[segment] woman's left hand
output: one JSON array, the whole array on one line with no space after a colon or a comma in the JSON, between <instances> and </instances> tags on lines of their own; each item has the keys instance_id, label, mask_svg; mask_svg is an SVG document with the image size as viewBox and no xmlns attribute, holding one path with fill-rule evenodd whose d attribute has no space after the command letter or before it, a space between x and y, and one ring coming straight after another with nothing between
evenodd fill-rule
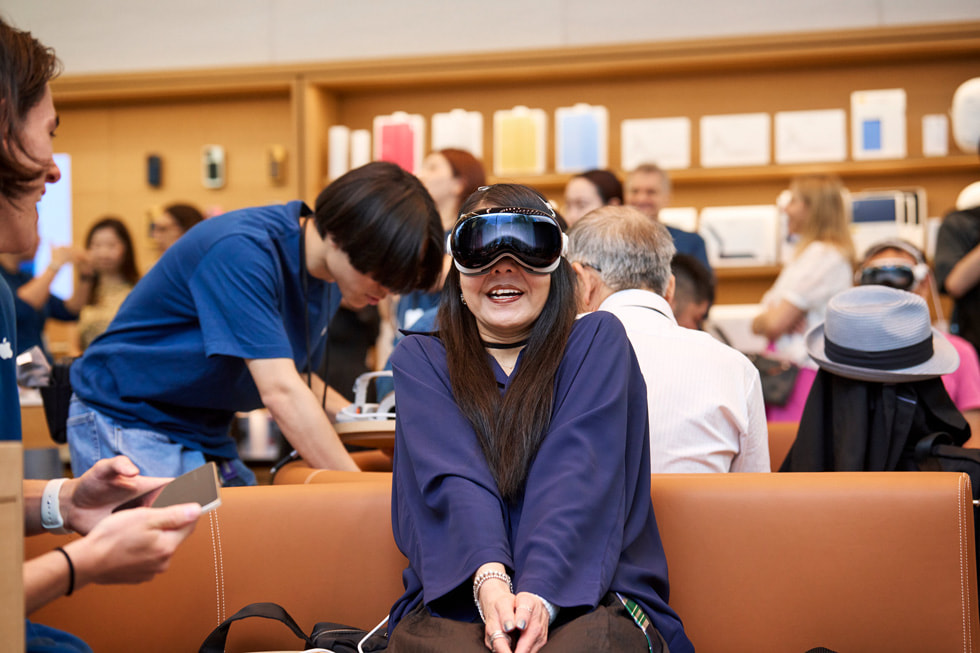
<instances>
[{"instance_id":1,"label":"woman's left hand","mask_svg":"<svg viewBox=\"0 0 980 653\"><path fill-rule=\"evenodd\" d=\"M541 649L547 641L549 622L549 613L538 597L531 593L521 592L515 596L515 621L516 629L513 634L517 634L517 643L513 653L535 653Z\"/></svg>"}]
</instances>

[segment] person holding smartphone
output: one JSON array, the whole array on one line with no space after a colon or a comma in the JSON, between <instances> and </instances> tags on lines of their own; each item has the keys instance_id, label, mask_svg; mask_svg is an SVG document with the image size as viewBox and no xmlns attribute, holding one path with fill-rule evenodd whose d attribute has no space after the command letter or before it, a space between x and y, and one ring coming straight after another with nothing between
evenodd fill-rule
<instances>
[{"instance_id":1,"label":"person holding smartphone","mask_svg":"<svg viewBox=\"0 0 980 653\"><path fill-rule=\"evenodd\" d=\"M141 583L165 570L178 546L193 530L202 508L198 503L184 503L163 508L140 507L113 513L120 504L167 484L170 479L141 476L137 467L124 456L100 461L78 479L24 480L25 535L34 535L46 532L74 532L86 535L24 564L25 610L29 614L59 597L71 594L89 583Z\"/></svg>"},{"instance_id":2,"label":"person holding smartphone","mask_svg":"<svg viewBox=\"0 0 980 653\"><path fill-rule=\"evenodd\" d=\"M165 480L140 477L136 466L123 457L102 461L78 479L46 481L23 481L25 532L31 534L67 527L85 536L23 565L26 614L63 595L70 594L87 583L133 583L148 580L165 568L175 550L193 529L201 510L197 504L184 504L162 509L141 508L110 516L110 511L118 504L162 484ZM37 204L47 183L57 182L61 174L52 157L52 139L58 123L48 83L61 68L53 52L31 36L0 21L0 172L0 253L19 253L37 246ZM21 427L15 363L16 337L13 296L7 284L0 277L0 440L21 440ZM27 650L90 651L89 647L72 635L27 621L26 630Z\"/></svg>"}]
</instances>

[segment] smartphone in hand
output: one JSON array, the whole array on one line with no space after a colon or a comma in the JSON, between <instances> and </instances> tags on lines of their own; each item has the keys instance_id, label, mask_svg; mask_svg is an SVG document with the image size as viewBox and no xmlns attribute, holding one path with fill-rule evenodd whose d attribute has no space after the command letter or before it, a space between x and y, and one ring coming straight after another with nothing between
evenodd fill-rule
<instances>
[{"instance_id":1,"label":"smartphone in hand","mask_svg":"<svg viewBox=\"0 0 980 653\"><path fill-rule=\"evenodd\" d=\"M143 506L159 508L186 503L198 503L202 508L202 514L220 506L220 484L218 480L217 467L214 462L209 462L176 478L164 485L124 503L113 510L113 512Z\"/></svg>"}]
</instances>

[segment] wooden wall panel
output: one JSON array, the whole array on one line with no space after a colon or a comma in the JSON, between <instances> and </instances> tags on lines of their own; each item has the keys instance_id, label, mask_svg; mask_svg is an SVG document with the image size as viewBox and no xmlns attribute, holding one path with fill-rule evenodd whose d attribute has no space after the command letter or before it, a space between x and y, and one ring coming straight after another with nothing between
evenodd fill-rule
<instances>
[{"instance_id":1,"label":"wooden wall panel","mask_svg":"<svg viewBox=\"0 0 980 653\"><path fill-rule=\"evenodd\" d=\"M107 213L120 216L132 230L140 268L145 271L158 258L148 234L149 209L176 201L188 201L206 210L225 211L252 205L282 202L298 197L299 181L293 119L288 96L261 96L195 100L179 99L129 103L112 101L104 105L58 106L61 122L55 147L72 155L74 194L74 237L81 244L90 225ZM201 183L201 147L206 144L221 144L226 150L226 187L217 190L207 189ZM275 143L287 148L287 177L282 185L273 183L268 174L267 149ZM152 189L147 182L146 157L153 152L163 159L163 185Z\"/></svg>"}]
</instances>

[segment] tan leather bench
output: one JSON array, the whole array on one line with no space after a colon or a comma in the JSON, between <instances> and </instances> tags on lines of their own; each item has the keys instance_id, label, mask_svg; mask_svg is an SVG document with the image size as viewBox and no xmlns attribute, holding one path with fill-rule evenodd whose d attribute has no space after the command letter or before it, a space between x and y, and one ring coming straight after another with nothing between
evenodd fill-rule
<instances>
[{"instance_id":1,"label":"tan leather bench","mask_svg":"<svg viewBox=\"0 0 980 653\"><path fill-rule=\"evenodd\" d=\"M767 424L768 432L768 440L771 470L777 472L781 466L793 444L795 441L799 426L799 422L770 422Z\"/></svg>"},{"instance_id":2,"label":"tan leather bench","mask_svg":"<svg viewBox=\"0 0 980 653\"><path fill-rule=\"evenodd\" d=\"M654 475L652 495L670 568L671 600L699 652L779 651L800 652L821 645L843 653L873 651L977 651L978 619L971 500L966 476L949 473L865 473L821 474L748 474ZM129 587L88 587L35 613L34 619L76 632L97 650L193 651L218 622L249 602L274 601L286 607L306 630L324 619L372 628L401 592L400 573L406 562L394 546L390 529L390 474L317 473L308 484L225 489L222 507L205 518L174 558L170 570L150 583ZM232 627L228 651L297 648L298 641L278 624L256 620ZM50 548L65 538L47 535L27 540L29 556Z\"/></svg>"},{"instance_id":3,"label":"tan leather bench","mask_svg":"<svg viewBox=\"0 0 980 653\"><path fill-rule=\"evenodd\" d=\"M654 478L652 493L668 562L671 588L670 602L680 615L697 649L702 652L780 651L801 653L819 645L842 653L883 651L896 652L978 651L978 616L972 502L967 476L948 473L859 472L812 474L711 474Z\"/></svg>"},{"instance_id":4,"label":"tan leather bench","mask_svg":"<svg viewBox=\"0 0 980 653\"><path fill-rule=\"evenodd\" d=\"M32 615L33 620L61 627L82 637L97 652L133 651L196 652L205 637L219 623L250 602L270 601L282 604L308 633L317 621L330 621L372 627L383 618L402 591L401 573L407 563L394 544L390 522L390 474L347 473L357 480L326 485L265 486L222 489L222 506L205 516L174 556L169 570L148 583L134 586L88 586L71 597L62 598ZM301 643L282 625L258 619L235 624L230 631L228 651L295 649ZM54 546L69 536L44 535L25 539L28 558Z\"/></svg>"}]
</instances>

